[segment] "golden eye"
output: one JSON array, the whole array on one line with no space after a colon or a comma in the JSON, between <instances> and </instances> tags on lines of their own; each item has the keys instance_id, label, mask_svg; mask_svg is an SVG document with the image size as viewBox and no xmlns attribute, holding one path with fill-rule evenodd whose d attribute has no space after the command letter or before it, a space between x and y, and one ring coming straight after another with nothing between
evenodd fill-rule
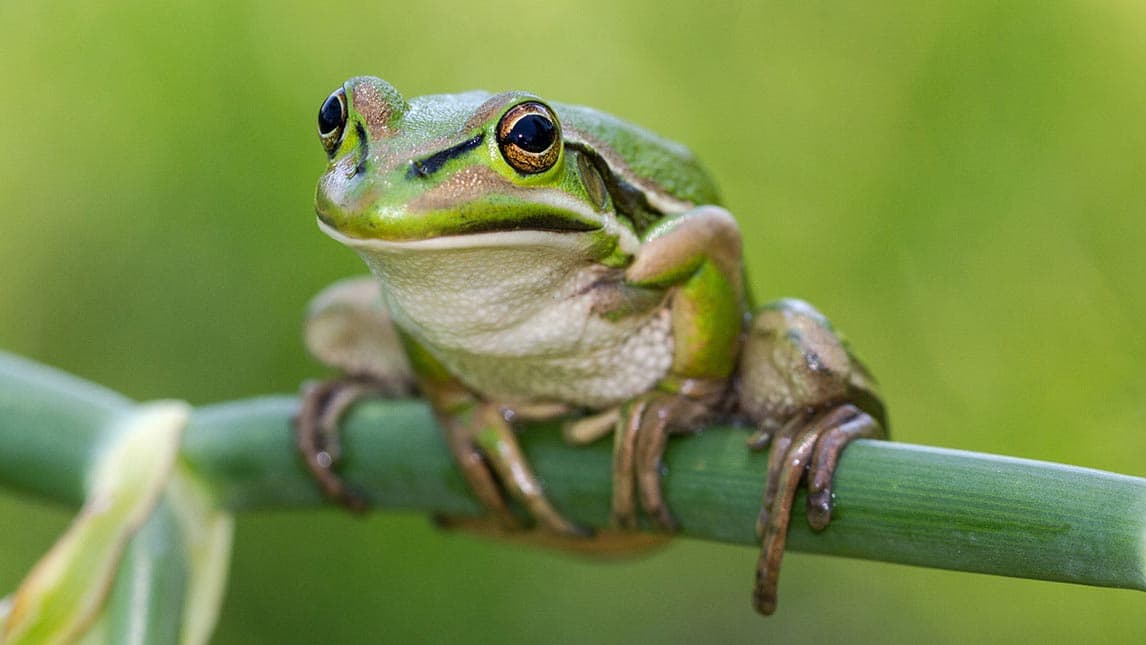
<instances>
[{"instance_id":1,"label":"golden eye","mask_svg":"<svg viewBox=\"0 0 1146 645\"><path fill-rule=\"evenodd\" d=\"M318 130L321 141L328 155L332 157L342 138L348 118L348 114L345 90L340 88L329 96L322 105L318 114Z\"/></svg>"},{"instance_id":2,"label":"golden eye","mask_svg":"<svg viewBox=\"0 0 1146 645\"><path fill-rule=\"evenodd\" d=\"M546 106L537 102L527 102L513 107L502 118L497 127L497 139L500 151L508 164L522 174L536 174L550 169L558 160L561 148L559 127L552 111Z\"/></svg>"}]
</instances>

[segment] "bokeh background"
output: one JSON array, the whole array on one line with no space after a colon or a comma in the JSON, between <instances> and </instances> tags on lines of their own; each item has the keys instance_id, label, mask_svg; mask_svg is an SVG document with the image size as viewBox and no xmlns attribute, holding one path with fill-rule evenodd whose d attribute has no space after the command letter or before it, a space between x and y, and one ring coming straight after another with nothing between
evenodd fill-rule
<instances>
[{"instance_id":1,"label":"bokeh background","mask_svg":"<svg viewBox=\"0 0 1146 645\"><path fill-rule=\"evenodd\" d=\"M898 440L1052 460L1145 476L1146 458L1146 4L1134 1L873 3L653 2L500 3L176 2L1 2L0 22L0 347L62 368L140 399L175 396L202 403L296 389L301 380L323 373L299 347L300 314L309 296L331 280L361 271L357 258L316 231L312 214L312 187L325 162L313 124L320 102L348 75L383 75L406 94L520 88L613 112L692 146L719 180L728 206L741 217L758 298L798 295L815 303L841 326L881 379ZM748 608L753 550L688 541L641 561L599 564L437 533L423 518L381 513L362 521L332 511L245 516L239 521L231 581L217 643L472 641L779 640L783 642L1142 642L1146 637L1144 595L795 554L786 559L779 615L762 621ZM0 492L0 589L10 589L70 519L68 510Z\"/></svg>"}]
</instances>

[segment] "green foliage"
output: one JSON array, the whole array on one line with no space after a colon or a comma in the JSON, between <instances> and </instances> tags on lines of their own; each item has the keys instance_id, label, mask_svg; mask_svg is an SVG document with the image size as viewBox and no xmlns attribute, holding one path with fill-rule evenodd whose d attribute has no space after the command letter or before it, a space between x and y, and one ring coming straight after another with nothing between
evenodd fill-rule
<instances>
[{"instance_id":1,"label":"green foliage","mask_svg":"<svg viewBox=\"0 0 1146 645\"><path fill-rule=\"evenodd\" d=\"M312 125L320 102L346 75L383 75L406 94L517 87L614 112L692 146L720 182L726 203L745 223L749 265L761 301L786 294L809 299L841 326L881 380L898 440L1061 461L1144 476L1146 408L1146 272L1142 150L1146 149L1146 15L1139 5L973 1L923 4L619 3L520 3L460 10L457 3L46 3L0 3L1 98L10 109L0 123L0 213L0 345L144 399L174 396L200 403L291 390L318 370L299 349L298 320L308 295L337 277L360 271L358 260L314 231L309 200L324 159ZM888 642L1144 639L1146 623L1137 594L803 556L787 558L780 615L761 622L746 602L752 550L686 542L647 560L601 565L436 533L421 519L316 513L243 517L237 529L233 576L217 642L354 642L367 632L396 640L611 639L840 639ZM10 589L64 526L69 515L7 494L0 499L0 589Z\"/></svg>"}]
</instances>

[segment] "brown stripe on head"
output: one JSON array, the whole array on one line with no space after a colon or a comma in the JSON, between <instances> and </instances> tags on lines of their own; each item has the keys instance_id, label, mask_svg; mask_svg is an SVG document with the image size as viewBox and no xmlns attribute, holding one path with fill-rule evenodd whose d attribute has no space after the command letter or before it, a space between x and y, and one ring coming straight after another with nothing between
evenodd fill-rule
<instances>
[{"instance_id":1,"label":"brown stripe on head","mask_svg":"<svg viewBox=\"0 0 1146 645\"><path fill-rule=\"evenodd\" d=\"M444 210L462 203L472 201L491 191L491 185L498 184L500 190L508 192L517 189L514 185L488 166L477 165L463 168L438 185L426 191L409 203L408 207L413 212L425 212L437 210Z\"/></svg>"},{"instance_id":2,"label":"brown stripe on head","mask_svg":"<svg viewBox=\"0 0 1146 645\"><path fill-rule=\"evenodd\" d=\"M367 78L361 78L354 81L351 91L354 108L362 116L366 123L370 139L375 140L391 136L397 131L390 125L397 113L405 104L395 90L387 85L383 87L377 79ZM391 96L385 89L390 89L396 96Z\"/></svg>"}]
</instances>

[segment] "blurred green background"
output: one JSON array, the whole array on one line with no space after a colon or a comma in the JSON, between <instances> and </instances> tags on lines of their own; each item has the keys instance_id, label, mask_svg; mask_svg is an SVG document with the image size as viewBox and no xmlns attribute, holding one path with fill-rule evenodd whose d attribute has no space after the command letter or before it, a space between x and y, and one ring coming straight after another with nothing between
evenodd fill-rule
<instances>
[{"instance_id":1,"label":"blurred green background","mask_svg":"<svg viewBox=\"0 0 1146 645\"><path fill-rule=\"evenodd\" d=\"M300 381L323 372L299 347L299 321L307 297L332 280L362 270L354 255L317 233L311 191L325 160L313 126L319 103L347 76L368 73L385 77L406 94L519 88L616 113L690 145L705 160L743 224L751 272L761 300L794 294L814 302L841 326L881 379L899 440L1072 463L1146 476L1146 82L1146 4L1125 2L794 3L524 2L478 6L440 0L403 4L176 2L1 2L0 33L0 347L62 368L140 399L176 396L203 403L296 389ZM244 516L239 522L231 583L216 643L421 641L747 640L893 642L1144 641L1143 595L794 554L785 561L779 615L763 621L749 607L753 550L687 541L641 561L600 564L436 533L423 518L382 514L358 521L335 511ZM69 511L0 492L0 590L11 589L69 519Z\"/></svg>"}]
</instances>

